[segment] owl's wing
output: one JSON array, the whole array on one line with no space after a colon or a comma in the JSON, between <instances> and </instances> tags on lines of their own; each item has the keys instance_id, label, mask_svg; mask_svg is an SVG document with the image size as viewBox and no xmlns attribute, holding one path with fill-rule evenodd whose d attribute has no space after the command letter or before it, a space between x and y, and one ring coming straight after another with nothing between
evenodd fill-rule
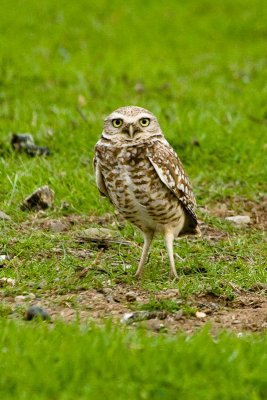
<instances>
[{"instance_id":1,"label":"owl's wing","mask_svg":"<svg viewBox=\"0 0 267 400\"><path fill-rule=\"evenodd\" d=\"M95 156L93 162L94 167L96 176L96 181L97 187L101 195L109 198L108 192L104 181L103 175L101 171L101 167L99 161L97 160L97 156Z\"/></svg>"},{"instance_id":2,"label":"owl's wing","mask_svg":"<svg viewBox=\"0 0 267 400\"><path fill-rule=\"evenodd\" d=\"M177 155L166 140L155 142L152 147L147 147L147 152L148 158L162 182L182 203L185 209L197 225L197 218L194 209L196 202L187 176L182 165L182 164Z\"/></svg>"}]
</instances>

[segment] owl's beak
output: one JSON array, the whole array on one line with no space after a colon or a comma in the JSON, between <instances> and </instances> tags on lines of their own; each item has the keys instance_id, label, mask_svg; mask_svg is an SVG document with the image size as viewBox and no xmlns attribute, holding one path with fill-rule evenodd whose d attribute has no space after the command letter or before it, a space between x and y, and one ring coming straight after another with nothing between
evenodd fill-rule
<instances>
[{"instance_id":1,"label":"owl's beak","mask_svg":"<svg viewBox=\"0 0 267 400\"><path fill-rule=\"evenodd\" d=\"M132 124L128 124L124 127L123 132L128 134L131 139L133 139L135 133L139 132L139 128L134 124L130 123Z\"/></svg>"},{"instance_id":2,"label":"owl's beak","mask_svg":"<svg viewBox=\"0 0 267 400\"><path fill-rule=\"evenodd\" d=\"M128 129L129 135L131 138L132 140L134 133L134 128L132 124L130 124Z\"/></svg>"}]
</instances>

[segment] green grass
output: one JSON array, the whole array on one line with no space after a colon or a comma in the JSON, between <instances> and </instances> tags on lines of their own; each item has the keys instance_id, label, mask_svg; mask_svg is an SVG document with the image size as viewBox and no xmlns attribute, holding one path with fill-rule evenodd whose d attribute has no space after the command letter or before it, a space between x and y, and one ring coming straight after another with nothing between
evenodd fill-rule
<instances>
[{"instance_id":1,"label":"green grass","mask_svg":"<svg viewBox=\"0 0 267 400\"><path fill-rule=\"evenodd\" d=\"M267 358L262 349L266 344L266 335L237 337L229 334L222 334L214 339L207 329L191 337L183 335L169 337L161 334L156 337L152 337L142 332L124 331L120 328L108 325L104 328L69 326L58 324L52 328L46 324L34 324L30 327L12 322L7 324L1 320L0 385L1 398L22 400L30 399L103 399L168 399L181 398L190 400L223 399L257 400L266 398L267 391L266 366Z\"/></svg>"},{"instance_id":2,"label":"green grass","mask_svg":"<svg viewBox=\"0 0 267 400\"><path fill-rule=\"evenodd\" d=\"M224 203L237 214L246 213L246 204L250 200L258 210L266 197L267 168L266 157L266 105L267 85L266 37L267 9L263 0L213 1L209 0L165 1L97 1L1 0L0 23L0 209L11 216L12 221L0 221L0 253L11 257L0 267L0 278L15 278L15 286L3 285L0 289L1 298L8 298L0 307L1 325L1 398L31 399L116 398L177 398L177 392L183 399L266 399L265 363L266 337L250 336L241 339L224 333L216 342L206 330L191 338L171 336L148 337L146 333L120 332L119 328L81 330L76 326L25 325L21 323L24 308L17 306L15 313L8 301L18 295L34 293L41 299L49 293L78 293L85 289L123 285L134 291L138 284L153 299L147 304L137 304L142 309L176 311L178 306L174 301L154 301L154 296L160 289L179 288L183 302L182 309L189 312L191 305L186 302L191 295L209 293L230 299L237 295L234 286L247 293L257 282L266 283L266 241L263 230L256 225L239 230L215 215L198 210L199 218L223 235L217 238L181 239L174 249L183 259L175 262L181 280L174 282L169 281L166 251L161 257L162 238L155 238L143 280L137 284L134 275L141 251L142 237L130 224L105 226L118 230L121 238L139 244L128 247L114 244L104 251L96 264L100 249L94 244L77 242L77 235L90 225L87 216L114 212L111 205L100 196L96 188L92 164L94 146L101 132L104 116L119 106L133 104L145 107L156 114L167 138L178 153L190 177L199 207L210 209L218 203ZM20 203L36 188L47 183L55 192L55 205L42 214L20 210ZM50 147L52 154L48 157L32 157L12 151L10 144L12 132L31 132L37 144ZM68 219L72 214L76 216L65 232L53 233L46 224L51 219ZM77 270L92 266L84 278L78 279ZM136 83L143 84L143 90L136 90ZM67 209L61 206L64 201L70 205Z\"/></svg>"},{"instance_id":3,"label":"green grass","mask_svg":"<svg viewBox=\"0 0 267 400\"><path fill-rule=\"evenodd\" d=\"M194 307L190 307L188 304L184 304L181 300L177 301L165 299L158 299L151 297L149 301L146 303L139 303L137 302L133 304L133 309L139 310L150 311L165 311L169 313L174 313L180 310L182 310L184 315L195 315L196 311L197 311Z\"/></svg>"}]
</instances>

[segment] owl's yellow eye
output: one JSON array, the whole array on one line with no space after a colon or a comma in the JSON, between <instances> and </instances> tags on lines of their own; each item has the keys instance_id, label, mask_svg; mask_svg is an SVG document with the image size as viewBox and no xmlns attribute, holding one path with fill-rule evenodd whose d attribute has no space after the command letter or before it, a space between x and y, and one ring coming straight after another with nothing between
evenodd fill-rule
<instances>
[{"instance_id":1,"label":"owl's yellow eye","mask_svg":"<svg viewBox=\"0 0 267 400\"><path fill-rule=\"evenodd\" d=\"M116 128L118 128L122 126L123 122L123 120L119 118L114 119L112 121L112 125Z\"/></svg>"},{"instance_id":2,"label":"owl's yellow eye","mask_svg":"<svg viewBox=\"0 0 267 400\"><path fill-rule=\"evenodd\" d=\"M143 127L147 127L150 123L150 119L148 118L141 118L139 121L141 126Z\"/></svg>"}]
</instances>

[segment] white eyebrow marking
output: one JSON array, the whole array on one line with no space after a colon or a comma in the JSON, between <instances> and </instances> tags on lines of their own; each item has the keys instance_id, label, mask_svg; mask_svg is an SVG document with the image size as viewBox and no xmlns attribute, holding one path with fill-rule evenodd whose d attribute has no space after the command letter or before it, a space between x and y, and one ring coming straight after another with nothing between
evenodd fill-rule
<instances>
[{"instance_id":1,"label":"white eyebrow marking","mask_svg":"<svg viewBox=\"0 0 267 400\"><path fill-rule=\"evenodd\" d=\"M113 119L125 119L125 115L124 115L120 113L112 113L111 115L110 113L110 118Z\"/></svg>"},{"instance_id":2,"label":"white eyebrow marking","mask_svg":"<svg viewBox=\"0 0 267 400\"><path fill-rule=\"evenodd\" d=\"M144 118L151 119L152 117L153 116L146 113L140 113L138 116L139 119Z\"/></svg>"}]
</instances>

